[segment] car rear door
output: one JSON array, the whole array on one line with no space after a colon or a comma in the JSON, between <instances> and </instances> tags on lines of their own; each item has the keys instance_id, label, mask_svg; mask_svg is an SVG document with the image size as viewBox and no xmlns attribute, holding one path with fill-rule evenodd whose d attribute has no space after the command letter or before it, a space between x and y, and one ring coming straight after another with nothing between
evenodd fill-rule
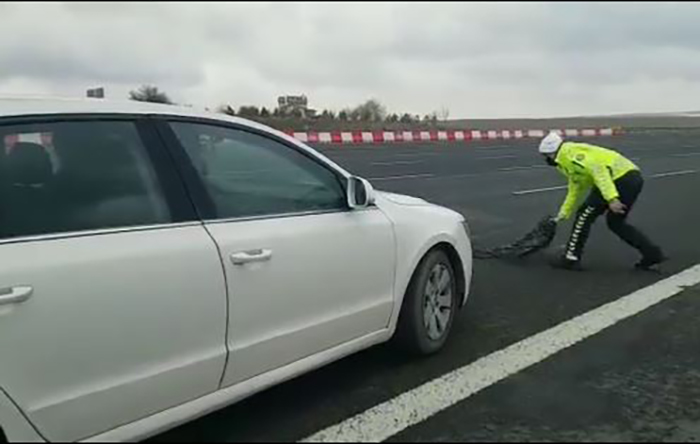
<instances>
[{"instance_id":1,"label":"car rear door","mask_svg":"<svg viewBox=\"0 0 700 444\"><path fill-rule=\"evenodd\" d=\"M268 134L245 127L228 127L212 122L173 121L162 129L174 145L181 145L182 164L209 231L219 246L226 271L230 300L229 361L223 385L235 384L351 341L385 330L388 326L394 307L393 289L396 247L392 223L377 207L354 211L348 210L343 177L332 168L308 153Z\"/></svg>"},{"instance_id":2,"label":"car rear door","mask_svg":"<svg viewBox=\"0 0 700 444\"><path fill-rule=\"evenodd\" d=\"M0 369L0 386L7 391L48 441L71 441L85 439L218 390L226 359L226 287L216 246L196 217L157 134L146 120L122 116L58 116L47 118L0 120Z\"/></svg>"}]
</instances>

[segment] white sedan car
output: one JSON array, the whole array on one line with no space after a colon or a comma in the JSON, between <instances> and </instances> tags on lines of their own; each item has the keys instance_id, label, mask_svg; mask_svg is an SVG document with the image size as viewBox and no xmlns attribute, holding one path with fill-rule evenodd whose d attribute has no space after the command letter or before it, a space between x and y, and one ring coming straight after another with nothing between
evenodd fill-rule
<instances>
[{"instance_id":1,"label":"white sedan car","mask_svg":"<svg viewBox=\"0 0 700 444\"><path fill-rule=\"evenodd\" d=\"M279 132L253 122L174 107L128 102L0 99L0 441L127 441L146 438L373 345L392 340L405 349L418 354L433 354L444 346L457 312L466 301L472 275L472 254L467 224L461 215L416 198L374 191L368 182L353 176L309 147Z\"/></svg>"}]
</instances>

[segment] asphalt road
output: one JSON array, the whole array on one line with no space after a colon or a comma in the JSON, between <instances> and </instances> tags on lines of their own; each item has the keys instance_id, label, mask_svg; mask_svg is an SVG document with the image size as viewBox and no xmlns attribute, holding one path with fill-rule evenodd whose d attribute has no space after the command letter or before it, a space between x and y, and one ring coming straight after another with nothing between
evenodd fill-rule
<instances>
[{"instance_id":1,"label":"asphalt road","mask_svg":"<svg viewBox=\"0 0 700 444\"><path fill-rule=\"evenodd\" d=\"M548 254L540 254L523 261L476 261L472 295L443 354L419 361L404 358L385 346L369 350L157 437L155 441L267 442L300 440L499 350L700 263L700 199L700 143L695 132L660 132L594 140L599 144L615 147L637 161L644 171L648 182L631 220L664 247L671 259L661 274L632 271L637 255L613 236L601 222L594 229L585 260L587 271L578 273L554 270L547 265ZM700 335L700 291L693 288L556 355L491 386L476 395L393 437L392 441L666 441L700 441L700 356L697 352ZM544 167L536 152L536 140L443 144L319 147L321 151L354 173L369 179L378 189L417 196L459 211L470 221L477 246L488 247L510 242L526 232L544 215L555 213L564 195L563 180L554 169ZM565 243L568 226L557 239L557 245Z\"/></svg>"}]
</instances>

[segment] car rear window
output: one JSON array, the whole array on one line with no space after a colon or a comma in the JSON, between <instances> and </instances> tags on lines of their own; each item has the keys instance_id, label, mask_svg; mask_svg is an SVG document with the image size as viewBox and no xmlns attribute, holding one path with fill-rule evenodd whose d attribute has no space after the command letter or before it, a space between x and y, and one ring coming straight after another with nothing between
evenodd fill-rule
<instances>
[{"instance_id":1,"label":"car rear window","mask_svg":"<svg viewBox=\"0 0 700 444\"><path fill-rule=\"evenodd\" d=\"M172 221L169 212L145 148L133 123L128 122L83 121L0 126L0 239L88 230L158 224Z\"/></svg>"}]
</instances>

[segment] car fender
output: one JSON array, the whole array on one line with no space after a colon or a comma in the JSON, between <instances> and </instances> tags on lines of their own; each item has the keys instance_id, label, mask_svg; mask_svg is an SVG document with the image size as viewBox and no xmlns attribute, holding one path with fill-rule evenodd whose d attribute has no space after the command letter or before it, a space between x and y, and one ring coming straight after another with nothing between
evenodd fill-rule
<instances>
[{"instance_id":1,"label":"car fender","mask_svg":"<svg viewBox=\"0 0 700 444\"><path fill-rule=\"evenodd\" d=\"M454 238L444 233L432 237L425 242L414 254L411 261L397 268L396 290L396 308L391 321L390 328L392 335L397 326L402 307L405 296L411 281L420 263L431 250L442 244L448 244L459 254L460 250L458 243ZM466 304L470 289L470 284L472 273L472 269L470 259L460 256L462 263L462 269L455 271L463 274L465 285L465 290L463 299L461 305Z\"/></svg>"},{"instance_id":2,"label":"car fender","mask_svg":"<svg viewBox=\"0 0 700 444\"><path fill-rule=\"evenodd\" d=\"M395 303L395 309L389 325L392 334L396 329L404 298L411 280L420 262L430 250L441 244L448 244L458 253L462 263L462 270L465 286L465 297L461 304L466 303L466 299L469 293L472 271L472 247L464 225L464 218L451 210L435 206L411 206L395 205L380 197L378 204L393 223L397 242L396 252Z\"/></svg>"}]
</instances>

